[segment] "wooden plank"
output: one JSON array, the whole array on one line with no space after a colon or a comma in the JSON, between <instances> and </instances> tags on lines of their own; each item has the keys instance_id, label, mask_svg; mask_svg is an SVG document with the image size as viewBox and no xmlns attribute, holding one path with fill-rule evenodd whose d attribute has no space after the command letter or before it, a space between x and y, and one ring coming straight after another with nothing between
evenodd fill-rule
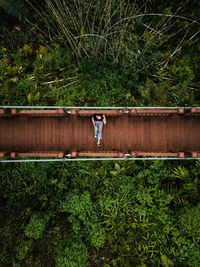
<instances>
[{"instance_id":1,"label":"wooden plank","mask_svg":"<svg viewBox=\"0 0 200 267\"><path fill-rule=\"evenodd\" d=\"M0 151L26 152L33 151L78 151L91 151L91 153L108 151L112 152L119 151L126 153L129 151L139 151L149 153L157 152L175 153L187 151L200 151L200 116L196 115L184 115L176 114L168 116L131 116L124 114L118 117L115 116L107 118L107 124L103 126L103 140L101 140L101 147L98 148L94 139L93 127L91 117L83 117L71 115L61 117L51 116L22 116L12 115L4 117L0 117Z\"/></svg>"}]
</instances>

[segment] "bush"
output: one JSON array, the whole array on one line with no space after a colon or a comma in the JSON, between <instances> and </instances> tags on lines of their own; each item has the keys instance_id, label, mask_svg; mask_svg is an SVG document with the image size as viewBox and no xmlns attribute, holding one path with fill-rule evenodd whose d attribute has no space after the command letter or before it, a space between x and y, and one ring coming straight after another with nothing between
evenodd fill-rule
<instances>
[{"instance_id":1,"label":"bush","mask_svg":"<svg viewBox=\"0 0 200 267\"><path fill-rule=\"evenodd\" d=\"M20 240L19 244L16 250L16 258L20 261L24 260L31 246L31 240L26 241L22 240Z\"/></svg>"},{"instance_id":2,"label":"bush","mask_svg":"<svg viewBox=\"0 0 200 267\"><path fill-rule=\"evenodd\" d=\"M105 240L106 237L104 228L101 225L99 221L95 210L95 206L93 204L91 200L90 193L87 191L85 191L81 194L78 190L74 190L68 194L65 201L61 202L61 211L69 212L71 214L68 218L68 220L72 223L72 227L75 233L78 234L83 237L86 237L89 242L91 246L99 248L99 247L103 247Z\"/></svg>"},{"instance_id":3,"label":"bush","mask_svg":"<svg viewBox=\"0 0 200 267\"><path fill-rule=\"evenodd\" d=\"M178 224L180 228L180 232L184 235L189 238L192 238L194 242L196 240L198 243L200 240L200 219L199 221L200 215L200 203L195 207L191 208L187 208L183 209L182 213L179 215L178 220Z\"/></svg>"},{"instance_id":4,"label":"bush","mask_svg":"<svg viewBox=\"0 0 200 267\"><path fill-rule=\"evenodd\" d=\"M87 249L84 243L79 239L80 240L74 240L77 238L74 236L69 236L64 248L58 252L56 257L55 260L55 267L84 267L88 266L88 262L89 256Z\"/></svg>"},{"instance_id":5,"label":"bush","mask_svg":"<svg viewBox=\"0 0 200 267\"><path fill-rule=\"evenodd\" d=\"M33 215L30 220L29 224L26 226L25 231L25 235L30 238L32 238L36 240L42 237L43 234L46 226L46 221L36 214L33 214Z\"/></svg>"}]
</instances>

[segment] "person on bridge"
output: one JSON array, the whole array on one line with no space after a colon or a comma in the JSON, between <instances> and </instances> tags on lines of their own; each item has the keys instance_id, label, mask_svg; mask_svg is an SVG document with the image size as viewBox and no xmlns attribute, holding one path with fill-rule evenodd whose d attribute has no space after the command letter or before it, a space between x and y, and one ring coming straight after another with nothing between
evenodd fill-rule
<instances>
[{"instance_id":1,"label":"person on bridge","mask_svg":"<svg viewBox=\"0 0 200 267\"><path fill-rule=\"evenodd\" d=\"M100 146L100 140L102 139L102 135L103 123L106 124L106 118L104 114L94 114L92 118L92 120L94 128L94 136L95 134L94 138L98 140L97 142L97 146Z\"/></svg>"}]
</instances>

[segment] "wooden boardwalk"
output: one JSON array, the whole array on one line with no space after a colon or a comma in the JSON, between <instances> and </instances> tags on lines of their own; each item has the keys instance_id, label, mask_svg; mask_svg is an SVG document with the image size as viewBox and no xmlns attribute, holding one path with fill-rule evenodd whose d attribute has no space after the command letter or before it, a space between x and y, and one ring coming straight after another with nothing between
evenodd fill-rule
<instances>
[{"instance_id":1,"label":"wooden boardwalk","mask_svg":"<svg viewBox=\"0 0 200 267\"><path fill-rule=\"evenodd\" d=\"M101 146L97 147L94 137L92 121L90 116L75 116L68 114L65 116L29 116L25 115L15 116L0 116L0 151L18 152L41 151L63 151L67 153L83 151L97 152L102 151L119 151L125 153L132 151L155 152L181 152L200 151L200 115L188 115L172 114L168 116L131 116L127 114L123 114L119 116L107 116L107 124L103 126L103 138L101 142Z\"/></svg>"}]
</instances>

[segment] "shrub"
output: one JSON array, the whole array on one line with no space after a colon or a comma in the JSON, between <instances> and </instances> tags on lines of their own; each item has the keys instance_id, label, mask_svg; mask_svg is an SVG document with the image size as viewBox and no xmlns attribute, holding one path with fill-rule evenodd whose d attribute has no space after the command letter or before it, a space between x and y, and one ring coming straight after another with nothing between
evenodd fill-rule
<instances>
[{"instance_id":1,"label":"shrub","mask_svg":"<svg viewBox=\"0 0 200 267\"><path fill-rule=\"evenodd\" d=\"M69 193L65 201L61 203L61 210L64 211L71 213L71 214L68 218L68 220L72 223L72 227L75 233L87 238L91 245L98 248L103 246L105 242L106 237L104 228L101 225L99 221L95 210L95 206L93 204L91 200L90 194L88 191L84 191L82 194L77 191L79 190L73 190L73 191ZM80 226L83 225L82 227Z\"/></svg>"},{"instance_id":2,"label":"shrub","mask_svg":"<svg viewBox=\"0 0 200 267\"><path fill-rule=\"evenodd\" d=\"M33 215L30 220L29 224L26 226L25 231L25 235L30 238L32 238L36 240L42 237L44 231L46 226L46 221L38 216L37 214L33 214Z\"/></svg>"},{"instance_id":3,"label":"shrub","mask_svg":"<svg viewBox=\"0 0 200 267\"><path fill-rule=\"evenodd\" d=\"M31 246L31 240L26 241L22 240L20 240L19 244L16 250L16 258L20 261L24 260Z\"/></svg>"},{"instance_id":4,"label":"shrub","mask_svg":"<svg viewBox=\"0 0 200 267\"><path fill-rule=\"evenodd\" d=\"M57 254L56 258L55 259L55 267L66 267L70 266L71 267L75 267L79 266L80 267L84 267L88 266L88 262L89 256L87 249L84 243L80 240L74 240L75 237L73 236L71 238L69 237L67 243L66 241L65 247L62 251L60 250Z\"/></svg>"}]
</instances>

